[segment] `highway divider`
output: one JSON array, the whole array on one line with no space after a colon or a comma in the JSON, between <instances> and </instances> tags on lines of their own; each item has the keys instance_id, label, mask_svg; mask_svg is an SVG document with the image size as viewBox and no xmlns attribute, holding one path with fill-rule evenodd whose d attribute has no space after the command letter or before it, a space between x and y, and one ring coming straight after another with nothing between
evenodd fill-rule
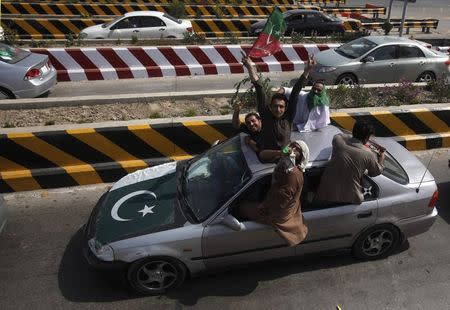
<instances>
[{"instance_id":1,"label":"highway divider","mask_svg":"<svg viewBox=\"0 0 450 310\"><path fill-rule=\"evenodd\" d=\"M169 161L187 159L208 149L213 141L226 139L236 133L231 126L230 116L186 119L142 120L126 122L24 128L2 129L0 133L0 192L8 192L72 186L115 181L126 174L139 169ZM393 137L410 150L419 150L446 147L450 147L450 107L446 105L428 105L427 108L407 107L388 109L367 109L348 112L344 110L332 113L332 123L350 130L356 120L366 119L374 124L377 135Z\"/></svg>"},{"instance_id":2,"label":"highway divider","mask_svg":"<svg viewBox=\"0 0 450 310\"><path fill-rule=\"evenodd\" d=\"M102 48L69 48L29 49L33 52L49 55L50 60L57 70L59 81L106 80L138 78L165 77L245 73L241 62L241 52L248 52L251 47L250 45L205 45L201 46L120 47ZM339 46L339 44L284 44L281 51L275 55L254 60L260 72L281 72L302 70L309 55L313 55L323 50Z\"/></svg>"}]
</instances>

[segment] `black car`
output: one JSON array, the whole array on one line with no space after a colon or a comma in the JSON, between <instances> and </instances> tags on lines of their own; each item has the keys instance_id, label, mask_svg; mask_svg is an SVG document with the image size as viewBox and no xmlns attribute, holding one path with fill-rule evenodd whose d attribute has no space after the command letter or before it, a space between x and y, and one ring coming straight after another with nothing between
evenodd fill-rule
<instances>
[{"instance_id":1,"label":"black car","mask_svg":"<svg viewBox=\"0 0 450 310\"><path fill-rule=\"evenodd\" d=\"M325 35L335 33L344 33L345 30L341 19L327 15L319 11L313 10L305 10L299 9L297 10L290 10L283 13L283 15L287 25L285 35L289 36L294 32L306 35L310 35L315 32L318 35ZM249 32L250 36L257 36L263 29L266 23L266 19L265 21L260 21L252 25Z\"/></svg>"}]
</instances>

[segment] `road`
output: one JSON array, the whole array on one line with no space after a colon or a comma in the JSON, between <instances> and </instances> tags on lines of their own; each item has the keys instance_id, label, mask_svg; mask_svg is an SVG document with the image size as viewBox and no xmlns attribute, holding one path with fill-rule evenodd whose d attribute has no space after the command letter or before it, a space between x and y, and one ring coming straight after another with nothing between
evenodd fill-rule
<instances>
[{"instance_id":1,"label":"road","mask_svg":"<svg viewBox=\"0 0 450 310\"><path fill-rule=\"evenodd\" d=\"M81 237L79 229L87 219L93 205L108 185L101 185L22 193L8 194L6 198L10 211L9 223L0 238L0 310L41 309L178 309L185 308L208 309L335 309L338 304L345 310L356 309L450 309L450 249L448 242L450 219L450 176L448 164L450 149L442 149L437 151L415 152L416 156L426 165L434 152L430 169L439 184L440 196L438 204L440 216L429 232L412 238L398 253L384 260L369 262L357 262L346 253L338 256L324 255L278 261L201 277L187 282L180 290L161 297L141 297L129 291L119 275L112 273L95 271L86 264L81 254Z\"/></svg>"}]
</instances>

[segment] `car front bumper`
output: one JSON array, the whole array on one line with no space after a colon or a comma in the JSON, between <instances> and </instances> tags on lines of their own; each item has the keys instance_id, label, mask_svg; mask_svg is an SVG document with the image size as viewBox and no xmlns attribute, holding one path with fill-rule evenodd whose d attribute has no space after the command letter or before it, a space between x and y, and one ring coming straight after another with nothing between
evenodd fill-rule
<instances>
[{"instance_id":1,"label":"car front bumper","mask_svg":"<svg viewBox=\"0 0 450 310\"><path fill-rule=\"evenodd\" d=\"M437 209L435 207L431 213L423 216L419 216L402 220L395 223L396 226L400 228L405 237L410 237L421 234L429 230L436 220L438 213Z\"/></svg>"}]
</instances>

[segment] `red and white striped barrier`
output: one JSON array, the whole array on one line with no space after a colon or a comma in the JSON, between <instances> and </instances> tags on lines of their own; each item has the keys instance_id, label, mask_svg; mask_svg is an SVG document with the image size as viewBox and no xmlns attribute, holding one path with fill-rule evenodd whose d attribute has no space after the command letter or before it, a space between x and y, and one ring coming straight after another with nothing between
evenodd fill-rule
<instances>
[{"instance_id":1,"label":"red and white striped barrier","mask_svg":"<svg viewBox=\"0 0 450 310\"><path fill-rule=\"evenodd\" d=\"M47 54L58 73L58 81L105 80L139 78L209 75L244 73L241 61L241 51L248 52L251 47L250 45L217 45L213 46L133 47L69 48L51 48L47 49L35 48L29 50L36 53ZM309 55L331 48L339 46L339 44L284 44L280 52L275 55L254 60L260 72L280 72L302 70Z\"/></svg>"}]
</instances>

